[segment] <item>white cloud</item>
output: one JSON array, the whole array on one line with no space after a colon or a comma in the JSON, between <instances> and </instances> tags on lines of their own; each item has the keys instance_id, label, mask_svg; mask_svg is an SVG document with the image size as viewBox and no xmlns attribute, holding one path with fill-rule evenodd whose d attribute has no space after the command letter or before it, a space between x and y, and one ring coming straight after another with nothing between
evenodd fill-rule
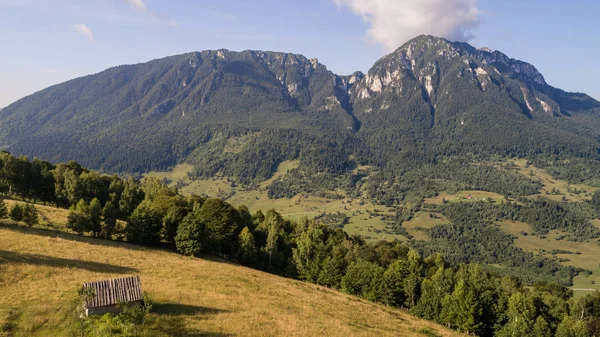
<instances>
[{"instance_id":1,"label":"white cloud","mask_svg":"<svg viewBox=\"0 0 600 337\"><path fill-rule=\"evenodd\" d=\"M143 0L125 0L130 6L133 9L138 11L145 12L147 11L147 8Z\"/></svg>"},{"instance_id":2,"label":"white cloud","mask_svg":"<svg viewBox=\"0 0 600 337\"><path fill-rule=\"evenodd\" d=\"M88 26L84 24L74 24L72 28L79 34L87 39L91 42L94 42L95 39L94 34Z\"/></svg>"},{"instance_id":3,"label":"white cloud","mask_svg":"<svg viewBox=\"0 0 600 337\"><path fill-rule=\"evenodd\" d=\"M334 0L339 7L348 7L356 14L360 16L370 27L366 37L371 41L382 44L388 50L394 50L410 39L422 34L429 34L454 40L467 41L473 38L472 30L479 22L478 0Z\"/></svg>"},{"instance_id":4,"label":"white cloud","mask_svg":"<svg viewBox=\"0 0 600 337\"><path fill-rule=\"evenodd\" d=\"M173 27L177 26L176 21L167 17L155 13L148 8L143 0L124 0L131 8L131 9L149 16L155 20L160 21L158 22L163 22Z\"/></svg>"}]
</instances>

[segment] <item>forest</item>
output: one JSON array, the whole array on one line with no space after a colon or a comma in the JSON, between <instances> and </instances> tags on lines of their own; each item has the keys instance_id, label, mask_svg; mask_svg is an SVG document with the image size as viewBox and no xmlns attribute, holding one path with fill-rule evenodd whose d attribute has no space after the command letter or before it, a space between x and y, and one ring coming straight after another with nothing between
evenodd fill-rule
<instances>
[{"instance_id":1,"label":"forest","mask_svg":"<svg viewBox=\"0 0 600 337\"><path fill-rule=\"evenodd\" d=\"M458 240L450 250L435 244L412 248L398 242L367 243L359 237L348 236L342 229L328 227L320 221L306 219L296 222L285 219L274 210L251 212L244 206L235 207L219 199L196 196L185 197L156 179L138 179L107 175L86 169L74 162L56 165L36 159L32 161L3 152L0 156L0 185L3 195L31 202L44 202L71 209L67 225L73 233L145 245L166 247L185 255L202 257L206 254L217 254L247 266L325 286L391 306L403 308L418 316L443 324L458 331L483 336L597 336L600 332L600 292L576 299L566 287L548 279L534 281L496 272L472 261L462 261L450 253L466 243ZM540 198L529 205L473 203L440 206L441 212L455 223L449 231L443 225L432 230L431 237L449 237L468 228L476 228L497 242L496 252L512 255L516 252L503 245L498 233L485 233L487 227L479 226L495 218L531 219L536 216L535 228L542 233L548 229L548 217L565 217L574 221L583 221L568 208ZM599 233L590 229L570 228L568 223L559 223L560 228L567 230L575 238L595 238ZM541 262L529 261L530 256L522 255L524 264L517 267L525 270ZM600 212L600 193L596 192L589 206ZM567 278L562 273L576 273L576 270L554 270L558 280ZM14 211L1 207L5 217Z\"/></svg>"}]
</instances>

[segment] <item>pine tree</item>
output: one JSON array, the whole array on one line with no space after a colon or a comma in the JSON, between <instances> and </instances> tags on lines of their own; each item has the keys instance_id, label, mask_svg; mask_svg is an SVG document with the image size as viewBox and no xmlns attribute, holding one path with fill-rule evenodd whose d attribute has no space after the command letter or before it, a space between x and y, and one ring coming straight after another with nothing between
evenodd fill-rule
<instances>
[{"instance_id":1,"label":"pine tree","mask_svg":"<svg viewBox=\"0 0 600 337\"><path fill-rule=\"evenodd\" d=\"M406 300L406 296L404 290L404 283L408 276L409 275L408 264L406 260L399 259L392 263L385 272L382 279L383 295L382 302L387 305L400 307L403 306Z\"/></svg>"},{"instance_id":2,"label":"pine tree","mask_svg":"<svg viewBox=\"0 0 600 337\"><path fill-rule=\"evenodd\" d=\"M335 246L332 250L331 256L327 257L323 263L323 267L316 283L338 289L341 287L341 283L347 267L348 263L345 257L348 251L348 249L341 244Z\"/></svg>"},{"instance_id":3,"label":"pine tree","mask_svg":"<svg viewBox=\"0 0 600 337\"><path fill-rule=\"evenodd\" d=\"M33 204L26 204L23 208L23 212L22 221L30 227L39 223L39 217L38 212L36 208Z\"/></svg>"},{"instance_id":4,"label":"pine tree","mask_svg":"<svg viewBox=\"0 0 600 337\"><path fill-rule=\"evenodd\" d=\"M454 327L458 330L469 334L478 330L482 325L481 314L482 316L482 308L473 290L468 288L463 280L459 280L454 290L451 295L446 295L442 302L442 313L443 321L447 324Z\"/></svg>"},{"instance_id":5,"label":"pine tree","mask_svg":"<svg viewBox=\"0 0 600 337\"><path fill-rule=\"evenodd\" d=\"M24 213L24 209L22 205L18 203L16 203L11 209L9 216L11 220L18 222L21 222L23 219Z\"/></svg>"}]
</instances>

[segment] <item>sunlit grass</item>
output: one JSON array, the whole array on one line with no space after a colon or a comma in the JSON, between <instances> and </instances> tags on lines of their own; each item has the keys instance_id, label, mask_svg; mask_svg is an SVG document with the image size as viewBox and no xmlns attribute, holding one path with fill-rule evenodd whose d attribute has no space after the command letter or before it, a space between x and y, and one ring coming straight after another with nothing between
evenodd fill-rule
<instances>
[{"instance_id":1,"label":"sunlit grass","mask_svg":"<svg viewBox=\"0 0 600 337\"><path fill-rule=\"evenodd\" d=\"M441 336L455 336L459 335L434 324L418 319L399 310L375 304L328 289L284 278L225 262L185 257L167 251L155 250L128 244L76 236L52 231L5 224L0 227L0 324L0 336L65 336L66 314L78 288L83 282L133 274L141 276L142 287L156 303L155 310L151 315L158 323L153 332L156 336L402 336L422 336L417 331L426 327L437 332Z\"/></svg>"}]
</instances>

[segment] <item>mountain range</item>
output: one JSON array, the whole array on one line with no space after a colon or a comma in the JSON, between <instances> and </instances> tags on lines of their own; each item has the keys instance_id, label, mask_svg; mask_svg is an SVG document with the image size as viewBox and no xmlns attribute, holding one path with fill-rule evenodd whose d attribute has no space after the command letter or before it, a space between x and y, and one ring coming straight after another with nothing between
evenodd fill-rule
<instances>
[{"instance_id":1,"label":"mountain range","mask_svg":"<svg viewBox=\"0 0 600 337\"><path fill-rule=\"evenodd\" d=\"M510 58L502 53L430 36L419 36L377 61L366 74L358 72L345 76L334 74L317 60L289 53L254 51L233 52L227 50L203 51L168 57L141 64L120 66L50 87L20 100L0 110L0 146L15 154L39 157L56 162L74 159L89 167L107 172L131 173L165 169L185 161L195 164L197 177L224 174L245 183L267 179L281 161L298 159L306 172L339 174L350 171L359 165L368 165L390 171L413 169L423 164L436 163L453 156L487 159L494 156L526 158L551 163L566 160L600 163L600 103L586 94L565 92L549 85L533 65Z\"/></svg>"}]
</instances>

